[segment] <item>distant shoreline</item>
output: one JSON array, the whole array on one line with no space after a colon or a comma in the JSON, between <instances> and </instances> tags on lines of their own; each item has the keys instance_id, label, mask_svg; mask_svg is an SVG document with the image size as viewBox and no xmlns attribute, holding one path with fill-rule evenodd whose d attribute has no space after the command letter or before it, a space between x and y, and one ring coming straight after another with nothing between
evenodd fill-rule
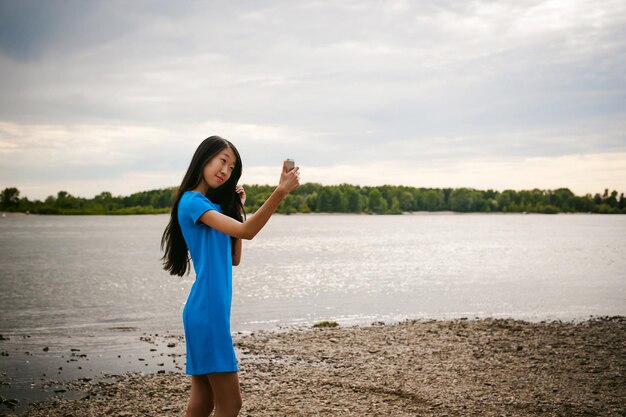
<instances>
[{"instance_id":1,"label":"distant shoreline","mask_svg":"<svg viewBox=\"0 0 626 417\"><path fill-rule=\"evenodd\" d=\"M626 214L626 196L616 190L611 191L607 188L601 193L578 196L566 187L553 190L541 190L536 188L531 190L480 190L472 188L432 188L384 185L380 186L359 186L348 184L326 186L316 183L305 183L284 197L276 212L288 214L301 213L355 213L398 214L424 211L433 212L448 211L464 213L480 212L485 213L499 212L512 213L542 213L549 214L590 212L612 214ZM13 186L0 192L0 209L4 210L46 214L156 214L169 212L178 195L178 187L172 187L139 192L126 196L115 196L105 191L91 198L77 197L65 191L49 196L43 201L20 198L20 191ZM276 188L268 185L244 185L246 192L246 208L252 212L258 210ZM210 190L206 197L214 198Z\"/></svg>"},{"instance_id":2,"label":"distant shoreline","mask_svg":"<svg viewBox=\"0 0 626 417\"><path fill-rule=\"evenodd\" d=\"M310 213L276 213L273 215L288 216L331 216L335 215L354 216L402 216L457 215L539 215L544 216L567 215L605 215L614 216L626 213L600 213L586 212L564 213L508 212L466 212L444 211L419 211L415 212L405 212L397 214L358 213L329 212L320 213L316 212ZM13 217L39 216L44 217L91 216L108 216L112 217L135 216L169 215L169 212L163 213L141 213L121 214L103 213L93 214L47 214L33 213L11 212L2 212L1 216L6 218ZM255 213L247 213L247 215L252 215Z\"/></svg>"}]
</instances>

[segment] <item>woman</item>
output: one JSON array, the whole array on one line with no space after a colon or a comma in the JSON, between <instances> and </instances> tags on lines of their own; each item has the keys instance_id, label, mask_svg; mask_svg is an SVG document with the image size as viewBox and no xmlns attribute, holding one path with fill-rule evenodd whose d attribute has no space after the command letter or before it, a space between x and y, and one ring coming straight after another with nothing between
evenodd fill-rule
<instances>
[{"instance_id":1,"label":"woman","mask_svg":"<svg viewBox=\"0 0 626 417\"><path fill-rule=\"evenodd\" d=\"M187 417L208 416L215 407L215 417L236 416L241 408L241 399L238 376L238 368L230 332L230 315L232 295L232 265L238 265L241 259L242 239L253 239L265 225L284 197L299 186L299 167L288 171L284 162L278 185L272 194L249 220L244 217L245 190L237 185L242 172L241 158L232 143L218 136L211 136L201 143L195 153L179 188L171 213L171 217L162 237L161 246L164 251L163 261L164 269L175 275L183 276L189 269L189 252L196 274L196 279L192 287L183 312L187 356L186 373L192 376L191 393L187 409Z\"/></svg>"}]
</instances>

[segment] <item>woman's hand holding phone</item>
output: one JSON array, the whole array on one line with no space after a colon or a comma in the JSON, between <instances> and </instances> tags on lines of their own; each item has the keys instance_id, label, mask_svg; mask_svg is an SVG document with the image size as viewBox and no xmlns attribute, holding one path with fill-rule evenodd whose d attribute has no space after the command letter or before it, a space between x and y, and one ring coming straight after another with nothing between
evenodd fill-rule
<instances>
[{"instance_id":1,"label":"woman's hand holding phone","mask_svg":"<svg viewBox=\"0 0 626 417\"><path fill-rule=\"evenodd\" d=\"M289 169L288 162L287 160L284 161L278 188L281 188L288 193L296 189L299 185L299 167L295 166L291 169Z\"/></svg>"}]
</instances>

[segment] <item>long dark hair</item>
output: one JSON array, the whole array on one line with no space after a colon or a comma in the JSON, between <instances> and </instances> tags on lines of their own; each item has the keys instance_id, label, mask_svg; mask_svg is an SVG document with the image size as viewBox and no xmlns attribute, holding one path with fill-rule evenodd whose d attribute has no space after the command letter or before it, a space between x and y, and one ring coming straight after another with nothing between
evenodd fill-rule
<instances>
[{"instance_id":1,"label":"long dark hair","mask_svg":"<svg viewBox=\"0 0 626 417\"><path fill-rule=\"evenodd\" d=\"M245 220L245 212L235 188L242 174L242 163L239 153L232 143L218 136L211 136L203 141L196 150L187 171L177 192L176 198L172 208L170 220L162 236L161 243L161 250L165 252L162 258L164 268L172 275L182 276L189 271L189 260L188 249L178 219L178 208L179 202L184 192L194 189L203 180L203 170L206 164L219 153L226 148L231 148L236 157L235 167L227 181L216 189L209 188L206 195L213 203L220 204L223 214L241 222ZM235 238L231 237L232 247L234 251Z\"/></svg>"}]
</instances>

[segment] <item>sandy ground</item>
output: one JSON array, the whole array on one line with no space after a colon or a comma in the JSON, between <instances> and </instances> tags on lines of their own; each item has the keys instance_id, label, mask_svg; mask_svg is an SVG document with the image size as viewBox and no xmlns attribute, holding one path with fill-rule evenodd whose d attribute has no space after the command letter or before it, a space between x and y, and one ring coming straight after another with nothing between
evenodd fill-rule
<instances>
[{"instance_id":1,"label":"sandy ground","mask_svg":"<svg viewBox=\"0 0 626 417\"><path fill-rule=\"evenodd\" d=\"M537 323L498 319L435 321L414 321L366 327L316 329L286 332L260 332L234 338L239 351L240 377L243 402L242 416L626 416L626 317L603 317L580 323L549 322ZM74 381L68 385L86 391L89 395L79 400L54 399L35 405L25 416L183 416L190 387L190 377L180 374L166 373L148 375L128 374L115 377L114 382Z\"/></svg>"}]
</instances>

